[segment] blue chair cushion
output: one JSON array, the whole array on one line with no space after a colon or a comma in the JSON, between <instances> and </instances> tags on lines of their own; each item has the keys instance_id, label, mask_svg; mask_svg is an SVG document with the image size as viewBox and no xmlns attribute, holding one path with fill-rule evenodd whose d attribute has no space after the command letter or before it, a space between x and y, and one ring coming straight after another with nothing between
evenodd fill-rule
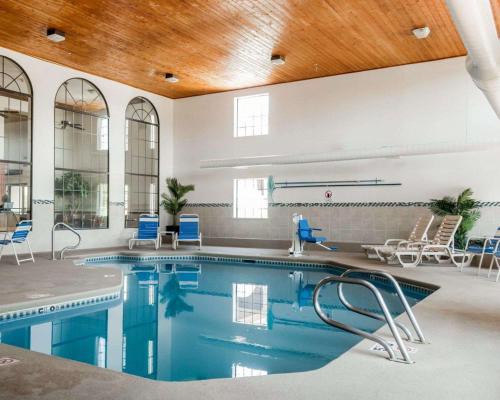
<instances>
[{"instance_id":1,"label":"blue chair cushion","mask_svg":"<svg viewBox=\"0 0 500 400\"><path fill-rule=\"evenodd\" d=\"M187 215L180 218L179 227L179 231L178 240L195 240L199 239L199 220L197 216L191 216Z\"/></svg>"}]
</instances>

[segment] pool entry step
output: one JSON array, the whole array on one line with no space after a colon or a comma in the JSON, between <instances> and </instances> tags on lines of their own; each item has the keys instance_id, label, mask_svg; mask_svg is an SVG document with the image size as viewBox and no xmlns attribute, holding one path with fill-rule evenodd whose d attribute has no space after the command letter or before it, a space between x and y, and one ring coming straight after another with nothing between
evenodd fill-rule
<instances>
[{"instance_id":1,"label":"pool entry step","mask_svg":"<svg viewBox=\"0 0 500 400\"><path fill-rule=\"evenodd\" d=\"M410 364L413 363L410 354L411 350L403 342L399 330L403 332L408 341L421 344L426 343L423 333L409 305L407 300L396 279L391 275L384 271L357 269L350 269L338 276L334 275L324 278L316 285L313 295L313 303L315 311L322 321L329 325L373 341L389 354L389 360ZM387 323L394 339L396 343L392 343L379 336L340 322L331 318L323 311L319 302L319 298L320 292L323 287L335 283L337 284L337 294L342 304L350 311L375 319L382 321ZM406 326L399 322L394 321L385 301L377 287L372 283L367 280L353 277L351 275L367 275L369 279L382 279L395 288L395 292L400 300L418 338L419 339L415 340L412 333ZM343 284L363 286L372 292L383 314L375 313L353 305L348 301L344 293L343 288ZM399 350L401 357L397 356L395 350Z\"/></svg>"}]
</instances>

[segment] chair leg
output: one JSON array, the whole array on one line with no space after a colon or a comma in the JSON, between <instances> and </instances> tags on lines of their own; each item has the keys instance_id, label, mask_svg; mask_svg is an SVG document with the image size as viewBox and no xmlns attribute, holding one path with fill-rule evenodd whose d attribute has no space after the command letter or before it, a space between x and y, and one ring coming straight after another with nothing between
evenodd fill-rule
<instances>
[{"instance_id":1,"label":"chair leg","mask_svg":"<svg viewBox=\"0 0 500 400\"><path fill-rule=\"evenodd\" d=\"M13 250L16 260L18 266L20 266L20 264L18 256L16 250L15 245L13 241L11 241L12 246Z\"/></svg>"},{"instance_id":2,"label":"chair leg","mask_svg":"<svg viewBox=\"0 0 500 400\"><path fill-rule=\"evenodd\" d=\"M34 257L30 243L28 239L26 239L26 241L29 251L30 251L31 259L28 259L28 261L31 260L34 264L35 262Z\"/></svg>"},{"instance_id":3,"label":"chair leg","mask_svg":"<svg viewBox=\"0 0 500 400\"><path fill-rule=\"evenodd\" d=\"M496 261L496 258L494 254L493 253L489 268L487 277L489 278L491 274L494 262Z\"/></svg>"}]
</instances>

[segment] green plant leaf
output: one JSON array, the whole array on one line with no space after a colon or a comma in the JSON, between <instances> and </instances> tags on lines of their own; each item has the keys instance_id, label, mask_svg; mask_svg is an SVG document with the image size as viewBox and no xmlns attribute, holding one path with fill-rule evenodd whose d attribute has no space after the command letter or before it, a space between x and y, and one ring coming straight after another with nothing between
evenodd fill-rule
<instances>
[{"instance_id":1,"label":"green plant leaf","mask_svg":"<svg viewBox=\"0 0 500 400\"><path fill-rule=\"evenodd\" d=\"M176 222L176 217L182 210L186 205L188 200L183 197L188 193L195 190L195 186L190 184L191 185L183 185L175 178L167 178L166 181L167 185L168 193L162 193L161 196L162 199L161 204L167 213L173 216L174 220L174 225Z\"/></svg>"},{"instance_id":2,"label":"green plant leaf","mask_svg":"<svg viewBox=\"0 0 500 400\"><path fill-rule=\"evenodd\" d=\"M461 215L463 219L461 225L459 226L455 235L455 247L463 249L466 244L468 234L472 229L481 216L478 206L478 201L472 198L473 192L470 188L467 188L455 198L450 196L446 196L441 199L431 199L429 207L432 213L438 216L453 215Z\"/></svg>"}]
</instances>

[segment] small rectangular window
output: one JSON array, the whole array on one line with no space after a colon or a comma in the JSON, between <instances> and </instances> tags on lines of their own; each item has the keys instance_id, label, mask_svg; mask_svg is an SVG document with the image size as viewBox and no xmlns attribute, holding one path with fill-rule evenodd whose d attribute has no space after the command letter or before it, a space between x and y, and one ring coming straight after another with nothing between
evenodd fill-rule
<instances>
[{"instance_id":1,"label":"small rectangular window","mask_svg":"<svg viewBox=\"0 0 500 400\"><path fill-rule=\"evenodd\" d=\"M247 179L234 179L234 201L233 218L253 218L264 219L268 218L268 187L267 178L251 178Z\"/></svg>"},{"instance_id":2,"label":"small rectangular window","mask_svg":"<svg viewBox=\"0 0 500 400\"><path fill-rule=\"evenodd\" d=\"M234 102L234 137L257 136L264 135L268 135L269 96L268 93L262 94L239 97L235 97Z\"/></svg>"}]
</instances>

